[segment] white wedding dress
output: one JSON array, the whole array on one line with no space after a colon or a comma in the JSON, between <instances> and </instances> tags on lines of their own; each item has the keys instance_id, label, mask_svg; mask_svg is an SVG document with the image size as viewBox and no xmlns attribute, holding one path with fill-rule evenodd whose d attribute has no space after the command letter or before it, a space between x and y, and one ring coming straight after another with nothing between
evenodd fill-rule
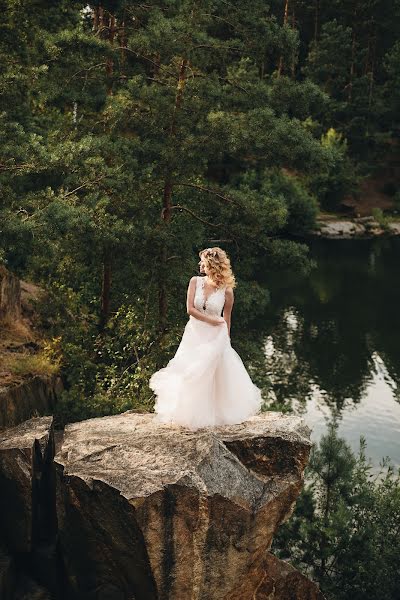
<instances>
[{"instance_id":1,"label":"white wedding dress","mask_svg":"<svg viewBox=\"0 0 400 600\"><path fill-rule=\"evenodd\" d=\"M221 325L213 325L190 316L185 328L180 344L175 355L166 366L152 375L149 384L157 396L155 406L156 420L165 423L176 423L192 429L210 426L237 424L258 413L262 405L261 391L252 381L238 353L232 348L226 322ZM196 309L209 315L221 316L225 300L225 287L218 288L206 297L204 290L204 277L197 276L194 303Z\"/></svg>"}]
</instances>

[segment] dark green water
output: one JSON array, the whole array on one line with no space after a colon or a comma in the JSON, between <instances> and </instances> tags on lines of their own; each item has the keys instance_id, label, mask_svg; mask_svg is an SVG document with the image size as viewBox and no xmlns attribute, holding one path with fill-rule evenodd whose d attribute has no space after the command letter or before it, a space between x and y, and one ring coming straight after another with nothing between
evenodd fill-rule
<instances>
[{"instance_id":1,"label":"dark green water","mask_svg":"<svg viewBox=\"0 0 400 600\"><path fill-rule=\"evenodd\" d=\"M291 406L296 413L302 413L306 421L313 429L312 439L317 441L325 430L328 421L337 418L339 425L339 434L347 440L354 450L358 450L360 435L364 435L367 443L367 453L376 467L384 456L390 456L395 466L400 464L400 238L367 240L315 240L309 243L312 257L317 261L317 268L305 279L281 274L269 283L271 294L271 305L265 319L267 335L265 342L267 379L270 383L269 397L280 404Z\"/></svg>"}]
</instances>

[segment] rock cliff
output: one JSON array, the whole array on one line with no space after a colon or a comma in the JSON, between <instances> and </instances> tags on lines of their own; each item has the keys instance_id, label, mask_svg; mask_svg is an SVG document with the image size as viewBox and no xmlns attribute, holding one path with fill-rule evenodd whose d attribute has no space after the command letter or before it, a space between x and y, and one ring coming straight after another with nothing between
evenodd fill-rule
<instances>
[{"instance_id":1,"label":"rock cliff","mask_svg":"<svg viewBox=\"0 0 400 600\"><path fill-rule=\"evenodd\" d=\"M24 382L16 385L0 388L0 430L7 427L12 427L28 419L34 415L36 416L51 413L55 408L58 399L63 389L62 379L57 375L43 376L34 375Z\"/></svg>"},{"instance_id":2,"label":"rock cliff","mask_svg":"<svg viewBox=\"0 0 400 600\"><path fill-rule=\"evenodd\" d=\"M71 595L80 593L82 598L122 598L173 600L243 600L285 597L275 595L272 575L268 584L266 556L276 529L290 514L302 486L302 475L310 450L309 431L298 417L270 413L255 417L240 425L193 431L177 426L157 424L151 414L142 415L129 412L116 416L89 420L67 426L61 451L55 457L58 485L58 511L60 540Z\"/></svg>"},{"instance_id":3,"label":"rock cliff","mask_svg":"<svg viewBox=\"0 0 400 600\"><path fill-rule=\"evenodd\" d=\"M44 333L40 330L36 309L37 303L46 302L44 291L38 286L32 283L20 280L0 264L0 429L14 426L34 416L52 413L63 388L62 381L58 373L58 367L47 363L43 359L37 360L41 353Z\"/></svg>"},{"instance_id":4,"label":"rock cliff","mask_svg":"<svg viewBox=\"0 0 400 600\"><path fill-rule=\"evenodd\" d=\"M193 431L177 426L157 424L153 415L128 412L115 416L92 419L68 425L55 458L52 417L33 418L0 434L0 597L5 600L26 600L34 598L71 600L322 600L318 587L286 563L268 553L275 530L290 514L302 485L303 472L310 448L309 431L300 418L273 413L257 416L240 425Z\"/></svg>"},{"instance_id":5,"label":"rock cliff","mask_svg":"<svg viewBox=\"0 0 400 600\"><path fill-rule=\"evenodd\" d=\"M49 598L49 592L55 596L58 592L58 579L56 540L57 528L55 494L55 485L53 419L49 416L33 418L13 428L0 432L0 600L21 600Z\"/></svg>"}]
</instances>

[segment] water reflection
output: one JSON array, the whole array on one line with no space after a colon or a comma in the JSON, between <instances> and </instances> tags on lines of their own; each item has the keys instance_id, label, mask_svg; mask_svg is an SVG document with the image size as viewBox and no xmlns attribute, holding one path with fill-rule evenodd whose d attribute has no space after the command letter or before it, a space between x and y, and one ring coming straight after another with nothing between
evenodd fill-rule
<instances>
[{"instance_id":1,"label":"water reflection","mask_svg":"<svg viewBox=\"0 0 400 600\"><path fill-rule=\"evenodd\" d=\"M314 440L325 430L325 420L333 417L340 420L340 431L357 450L360 433L367 437L368 452L376 464L384 455L390 455L396 464L400 464L400 345L398 340L400 331L400 288L398 281L400 254L400 239L393 238L370 240L317 240L311 244L311 253L318 266L307 279L280 274L267 282L271 291L271 304L261 326L266 333L264 343L265 361L263 382L270 402L281 409L292 409L303 414L314 429Z\"/></svg>"}]
</instances>

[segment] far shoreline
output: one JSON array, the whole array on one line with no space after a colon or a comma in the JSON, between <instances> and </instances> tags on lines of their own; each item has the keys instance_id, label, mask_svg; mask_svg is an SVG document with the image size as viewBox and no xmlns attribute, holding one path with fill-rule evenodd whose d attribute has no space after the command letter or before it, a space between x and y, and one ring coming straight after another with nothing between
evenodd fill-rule
<instances>
[{"instance_id":1,"label":"far shoreline","mask_svg":"<svg viewBox=\"0 0 400 600\"><path fill-rule=\"evenodd\" d=\"M346 216L341 217L335 214L321 213L316 217L316 227L308 233L308 237L314 237L330 239L369 239L377 237L397 236L400 235L400 220L391 219L386 216L382 219L377 220L377 218L373 216L354 217Z\"/></svg>"}]
</instances>

